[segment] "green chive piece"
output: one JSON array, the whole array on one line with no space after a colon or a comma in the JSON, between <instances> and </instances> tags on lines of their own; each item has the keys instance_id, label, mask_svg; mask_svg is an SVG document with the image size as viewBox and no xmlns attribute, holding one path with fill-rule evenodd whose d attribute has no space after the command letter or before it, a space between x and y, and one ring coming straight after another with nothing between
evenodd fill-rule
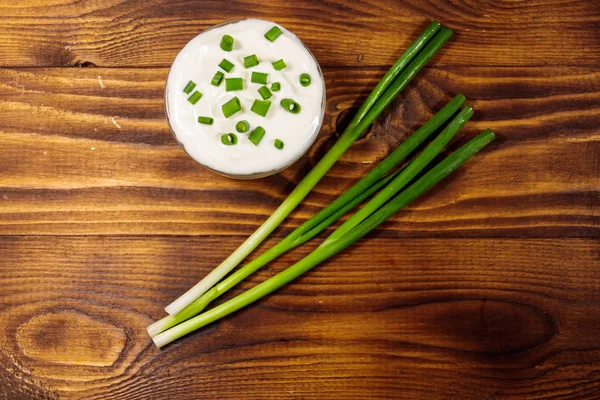
<instances>
[{"instance_id":1,"label":"green chive piece","mask_svg":"<svg viewBox=\"0 0 600 400\"><path fill-rule=\"evenodd\" d=\"M189 94L196 86L196 84L192 81L190 80L187 84L183 90L184 93Z\"/></svg>"},{"instance_id":2,"label":"green chive piece","mask_svg":"<svg viewBox=\"0 0 600 400\"><path fill-rule=\"evenodd\" d=\"M255 146L258 146L266 132L264 128L260 126L258 126L251 132L248 138Z\"/></svg>"},{"instance_id":3,"label":"green chive piece","mask_svg":"<svg viewBox=\"0 0 600 400\"><path fill-rule=\"evenodd\" d=\"M300 82L301 86L306 87L310 86L311 82L311 78L309 74L305 73L304 73L300 75Z\"/></svg>"},{"instance_id":4,"label":"green chive piece","mask_svg":"<svg viewBox=\"0 0 600 400\"><path fill-rule=\"evenodd\" d=\"M275 147L280 150L284 148L284 142L279 139L275 139L274 143L274 147Z\"/></svg>"},{"instance_id":5,"label":"green chive piece","mask_svg":"<svg viewBox=\"0 0 600 400\"><path fill-rule=\"evenodd\" d=\"M262 86L262 87L258 89L258 91L261 96L264 100L266 100L272 97L272 93L271 92L268 88L267 86Z\"/></svg>"},{"instance_id":6,"label":"green chive piece","mask_svg":"<svg viewBox=\"0 0 600 400\"><path fill-rule=\"evenodd\" d=\"M244 58L244 64L245 68L250 68L255 66L259 64L259 61L256 55L254 54Z\"/></svg>"},{"instance_id":7,"label":"green chive piece","mask_svg":"<svg viewBox=\"0 0 600 400\"><path fill-rule=\"evenodd\" d=\"M225 71L229 73L233 69L234 65L233 63L226 59L221 59L223 60L219 63L219 67L223 69Z\"/></svg>"},{"instance_id":8,"label":"green chive piece","mask_svg":"<svg viewBox=\"0 0 600 400\"><path fill-rule=\"evenodd\" d=\"M213 124L214 120L213 118L209 117L199 116L198 118L198 122L202 124L211 125Z\"/></svg>"},{"instance_id":9,"label":"green chive piece","mask_svg":"<svg viewBox=\"0 0 600 400\"><path fill-rule=\"evenodd\" d=\"M234 97L222 105L222 111L225 117L228 118L230 117L241 110L241 106L240 101L238 97Z\"/></svg>"},{"instance_id":10,"label":"green chive piece","mask_svg":"<svg viewBox=\"0 0 600 400\"><path fill-rule=\"evenodd\" d=\"M238 139L236 134L232 133L229 133L221 135L221 141L223 144L228 146L237 144L238 143Z\"/></svg>"},{"instance_id":11,"label":"green chive piece","mask_svg":"<svg viewBox=\"0 0 600 400\"><path fill-rule=\"evenodd\" d=\"M271 89L273 92L277 92L280 91L281 87L281 84L279 82L275 82L271 84Z\"/></svg>"},{"instance_id":12,"label":"green chive piece","mask_svg":"<svg viewBox=\"0 0 600 400\"><path fill-rule=\"evenodd\" d=\"M224 77L224 75L222 72L218 71L217 71L213 77L211 81L211 84L214 86L219 86L221 83Z\"/></svg>"},{"instance_id":13,"label":"green chive piece","mask_svg":"<svg viewBox=\"0 0 600 400\"><path fill-rule=\"evenodd\" d=\"M262 84L266 84L267 82L268 74L266 73L256 72L252 72L251 78L251 82L256 83Z\"/></svg>"},{"instance_id":14,"label":"green chive piece","mask_svg":"<svg viewBox=\"0 0 600 400\"><path fill-rule=\"evenodd\" d=\"M232 36L228 35L224 35L221 40L220 45L221 49L228 52L232 51L233 47L234 39Z\"/></svg>"},{"instance_id":15,"label":"green chive piece","mask_svg":"<svg viewBox=\"0 0 600 400\"><path fill-rule=\"evenodd\" d=\"M188 101L192 104L196 104L200 99L203 95L202 93L196 90L188 99Z\"/></svg>"},{"instance_id":16,"label":"green chive piece","mask_svg":"<svg viewBox=\"0 0 600 400\"><path fill-rule=\"evenodd\" d=\"M291 99L282 99L280 103L283 108L287 111L294 114L297 114L301 112L301 107L298 103Z\"/></svg>"},{"instance_id":17,"label":"green chive piece","mask_svg":"<svg viewBox=\"0 0 600 400\"><path fill-rule=\"evenodd\" d=\"M242 120L238 122L235 127L237 132L241 133L245 133L248 132L249 128L249 124L246 120Z\"/></svg>"},{"instance_id":18,"label":"green chive piece","mask_svg":"<svg viewBox=\"0 0 600 400\"><path fill-rule=\"evenodd\" d=\"M269 31L264 34L265 38L271 42L273 42L283 33L279 27L277 26L273 26Z\"/></svg>"},{"instance_id":19,"label":"green chive piece","mask_svg":"<svg viewBox=\"0 0 600 400\"><path fill-rule=\"evenodd\" d=\"M226 91L238 91L243 89L243 79L241 78L228 78L225 80L226 86Z\"/></svg>"},{"instance_id":20,"label":"green chive piece","mask_svg":"<svg viewBox=\"0 0 600 400\"><path fill-rule=\"evenodd\" d=\"M255 100L251 108L251 111L263 117L265 117L271 105L271 102L266 100L257 100L259 99Z\"/></svg>"},{"instance_id":21,"label":"green chive piece","mask_svg":"<svg viewBox=\"0 0 600 400\"><path fill-rule=\"evenodd\" d=\"M283 59L281 59L274 62L272 62L272 65L275 70L279 70L278 71L283 69L286 68L286 64Z\"/></svg>"}]
</instances>

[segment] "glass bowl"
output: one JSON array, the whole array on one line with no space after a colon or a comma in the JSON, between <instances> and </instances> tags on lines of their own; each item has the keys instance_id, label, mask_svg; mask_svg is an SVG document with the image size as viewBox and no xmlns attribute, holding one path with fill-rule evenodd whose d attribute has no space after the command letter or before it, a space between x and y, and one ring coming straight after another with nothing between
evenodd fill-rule
<instances>
[{"instance_id":1,"label":"glass bowl","mask_svg":"<svg viewBox=\"0 0 600 400\"><path fill-rule=\"evenodd\" d=\"M272 175L282 171L290 166L300 159L310 148L314 143L322 126L324 117L326 102L326 93L325 82L321 68L318 62L312 53L301 40L290 31L278 24L286 34L291 35L304 48L315 63L322 86L322 95L320 109L317 116L318 120L310 137L306 142L305 147L301 152L297 153L282 165L276 168L262 171L258 171L246 174L234 174L211 167L200 161L187 151L184 145L178 137L173 126L171 113L169 105L169 87L170 77L173 72L173 64L171 67L165 85L165 100L164 102L165 112L170 129L175 139L186 153L197 162L204 167L217 174L231 178L238 179L256 179ZM243 21L256 19L241 19L227 21L213 26L203 31L192 40L214 29ZM276 25L275 23L263 20L258 21L266 22L272 25Z\"/></svg>"}]
</instances>

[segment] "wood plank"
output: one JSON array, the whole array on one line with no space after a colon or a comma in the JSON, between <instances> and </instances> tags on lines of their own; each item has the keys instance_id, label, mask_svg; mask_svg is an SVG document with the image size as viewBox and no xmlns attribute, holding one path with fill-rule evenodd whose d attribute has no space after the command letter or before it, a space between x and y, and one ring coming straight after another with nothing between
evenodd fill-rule
<instances>
[{"instance_id":1,"label":"wood plank","mask_svg":"<svg viewBox=\"0 0 600 400\"><path fill-rule=\"evenodd\" d=\"M324 127L310 154L281 174L263 180L237 181L221 178L199 167L175 144L163 116L162 97L166 69L81 69L0 69L0 103L3 111L0 132L0 234L152 234L223 235L251 233L274 209L333 141L345 118L374 85L382 69L326 69L328 104ZM473 236L496 237L521 235L591 237L600 235L600 130L600 73L582 68L504 68L432 68L426 70L347 153L277 234L282 235L314 213L369 170L458 90L470 98L477 114L451 149L488 126L498 131L498 142L464 166L447 181L383 226L386 236Z\"/></svg>"},{"instance_id":2,"label":"wood plank","mask_svg":"<svg viewBox=\"0 0 600 400\"><path fill-rule=\"evenodd\" d=\"M3 50L0 66L71 66L76 65L119 66L168 66L181 48L193 37L208 27L226 20L255 17L273 20L291 29L305 42L323 66L389 65L432 19L437 19L457 31L457 37L436 61L437 65L497 66L598 65L600 56L594 49L598 46L597 27L600 22L600 5L595 1L533 0L521 2L480 1L408 0L400 2L380 0L347 1L343 0L282 2L269 0L260 2L231 1L226 8L220 0L191 2L182 0L163 2L107 0L57 0L51 1L27 0L0 4L0 46Z\"/></svg>"},{"instance_id":3,"label":"wood plank","mask_svg":"<svg viewBox=\"0 0 600 400\"><path fill-rule=\"evenodd\" d=\"M152 346L143 328L153 319L162 317L162 307L218 263L238 242L236 238L164 237L0 237L0 394L5 398L176 399L221 398L235 399L296 397L305 399L328 398L395 398L401 392L403 398L588 398L600 390L600 338L597 334L600 323L600 243L595 239L406 239L399 241L377 238L362 241L261 302L159 351ZM239 288L246 288L287 266L314 247L314 243L284 256Z\"/></svg>"}]
</instances>

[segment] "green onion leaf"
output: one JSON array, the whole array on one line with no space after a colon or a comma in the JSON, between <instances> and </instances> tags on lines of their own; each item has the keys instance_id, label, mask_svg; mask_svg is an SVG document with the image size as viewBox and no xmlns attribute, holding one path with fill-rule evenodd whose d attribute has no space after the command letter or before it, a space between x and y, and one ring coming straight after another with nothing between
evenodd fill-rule
<instances>
[{"instance_id":1,"label":"green onion leaf","mask_svg":"<svg viewBox=\"0 0 600 400\"><path fill-rule=\"evenodd\" d=\"M262 87L258 89L258 91L262 98L265 100L266 100L273 96L272 95L271 91L269 90L267 86L262 86Z\"/></svg>"},{"instance_id":2,"label":"green onion leaf","mask_svg":"<svg viewBox=\"0 0 600 400\"><path fill-rule=\"evenodd\" d=\"M281 84L279 82L275 82L271 84L271 89L273 92L277 92L280 91L281 87Z\"/></svg>"},{"instance_id":3,"label":"green onion leaf","mask_svg":"<svg viewBox=\"0 0 600 400\"><path fill-rule=\"evenodd\" d=\"M262 84L266 84L267 82L268 74L266 73L256 72L252 72L251 78L251 82L256 83Z\"/></svg>"},{"instance_id":4,"label":"green onion leaf","mask_svg":"<svg viewBox=\"0 0 600 400\"><path fill-rule=\"evenodd\" d=\"M202 93L196 90L188 99L188 101L192 104L196 104L200 99L203 95Z\"/></svg>"},{"instance_id":5,"label":"green onion leaf","mask_svg":"<svg viewBox=\"0 0 600 400\"><path fill-rule=\"evenodd\" d=\"M256 55L254 54L244 58L244 64L245 68L250 68L255 66L259 64L259 61Z\"/></svg>"},{"instance_id":6,"label":"green onion leaf","mask_svg":"<svg viewBox=\"0 0 600 400\"><path fill-rule=\"evenodd\" d=\"M242 120L238 122L235 127L237 131L237 132L242 133L248 132L249 128L249 124L246 120Z\"/></svg>"},{"instance_id":7,"label":"green onion leaf","mask_svg":"<svg viewBox=\"0 0 600 400\"><path fill-rule=\"evenodd\" d=\"M238 91L243 89L243 79L241 78L228 78L225 80L226 84L226 91Z\"/></svg>"},{"instance_id":8,"label":"green onion leaf","mask_svg":"<svg viewBox=\"0 0 600 400\"><path fill-rule=\"evenodd\" d=\"M230 61L226 59L221 59L223 60L219 63L219 67L221 68L228 73L234 68L234 64L230 62Z\"/></svg>"},{"instance_id":9,"label":"green onion leaf","mask_svg":"<svg viewBox=\"0 0 600 400\"><path fill-rule=\"evenodd\" d=\"M221 135L221 142L225 145L229 146L237 144L238 140L237 135L236 135L233 133L229 133Z\"/></svg>"},{"instance_id":10,"label":"green onion leaf","mask_svg":"<svg viewBox=\"0 0 600 400\"><path fill-rule=\"evenodd\" d=\"M232 36L228 35L224 35L221 40L220 45L221 49L228 52L232 51L233 47L234 39Z\"/></svg>"},{"instance_id":11,"label":"green onion leaf","mask_svg":"<svg viewBox=\"0 0 600 400\"><path fill-rule=\"evenodd\" d=\"M310 86L311 82L311 78L309 74L305 73L301 74L299 79L301 86L306 87Z\"/></svg>"},{"instance_id":12,"label":"green onion leaf","mask_svg":"<svg viewBox=\"0 0 600 400\"><path fill-rule=\"evenodd\" d=\"M266 100L257 100L259 99L255 100L251 108L251 111L263 117L265 117L271 105L271 102Z\"/></svg>"},{"instance_id":13,"label":"green onion leaf","mask_svg":"<svg viewBox=\"0 0 600 400\"><path fill-rule=\"evenodd\" d=\"M278 71L283 69L286 68L286 65L283 59L281 59L274 62L272 62L272 65L275 70L279 70Z\"/></svg>"},{"instance_id":14,"label":"green onion leaf","mask_svg":"<svg viewBox=\"0 0 600 400\"><path fill-rule=\"evenodd\" d=\"M199 116L198 118L198 122L202 124L212 125L214 121L214 119L210 117Z\"/></svg>"},{"instance_id":15,"label":"green onion leaf","mask_svg":"<svg viewBox=\"0 0 600 400\"><path fill-rule=\"evenodd\" d=\"M291 99L281 99L280 105L287 111L294 114L297 114L301 112L301 107L298 103Z\"/></svg>"},{"instance_id":16,"label":"green onion leaf","mask_svg":"<svg viewBox=\"0 0 600 400\"><path fill-rule=\"evenodd\" d=\"M192 81L190 80L185 87L183 91L184 93L189 94L196 86L196 84Z\"/></svg>"},{"instance_id":17,"label":"green onion leaf","mask_svg":"<svg viewBox=\"0 0 600 400\"><path fill-rule=\"evenodd\" d=\"M274 147L275 147L280 150L284 148L284 142L279 139L275 139L274 143Z\"/></svg>"},{"instance_id":18,"label":"green onion leaf","mask_svg":"<svg viewBox=\"0 0 600 400\"><path fill-rule=\"evenodd\" d=\"M273 26L269 31L264 34L265 38L271 42L273 42L283 33L279 27L277 26Z\"/></svg>"},{"instance_id":19,"label":"green onion leaf","mask_svg":"<svg viewBox=\"0 0 600 400\"><path fill-rule=\"evenodd\" d=\"M222 105L222 111L225 117L228 118L241 110L241 106L240 101L238 97L234 97Z\"/></svg>"},{"instance_id":20,"label":"green onion leaf","mask_svg":"<svg viewBox=\"0 0 600 400\"><path fill-rule=\"evenodd\" d=\"M224 75L222 72L218 71L217 71L213 77L211 81L211 84L214 86L219 86L221 83L224 77Z\"/></svg>"},{"instance_id":21,"label":"green onion leaf","mask_svg":"<svg viewBox=\"0 0 600 400\"><path fill-rule=\"evenodd\" d=\"M260 143L262 139L265 134L266 133L264 128L260 126L258 126L250 133L249 137L248 137L251 142L256 146Z\"/></svg>"}]
</instances>

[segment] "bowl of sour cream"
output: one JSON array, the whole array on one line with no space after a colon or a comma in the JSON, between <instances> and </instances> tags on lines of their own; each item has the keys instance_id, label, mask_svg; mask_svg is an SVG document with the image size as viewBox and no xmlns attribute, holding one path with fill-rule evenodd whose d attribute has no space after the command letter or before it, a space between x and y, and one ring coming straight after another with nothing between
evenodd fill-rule
<instances>
[{"instance_id":1,"label":"bowl of sour cream","mask_svg":"<svg viewBox=\"0 0 600 400\"><path fill-rule=\"evenodd\" d=\"M229 177L244 179L259 178L277 173L297 161L313 144L322 125L325 107L325 84L319 64L301 40L288 30L273 22L256 19L246 19L221 24L208 29L189 41L176 57L168 74L165 92L165 106L168 123L177 141L192 158L210 170Z\"/></svg>"}]
</instances>

